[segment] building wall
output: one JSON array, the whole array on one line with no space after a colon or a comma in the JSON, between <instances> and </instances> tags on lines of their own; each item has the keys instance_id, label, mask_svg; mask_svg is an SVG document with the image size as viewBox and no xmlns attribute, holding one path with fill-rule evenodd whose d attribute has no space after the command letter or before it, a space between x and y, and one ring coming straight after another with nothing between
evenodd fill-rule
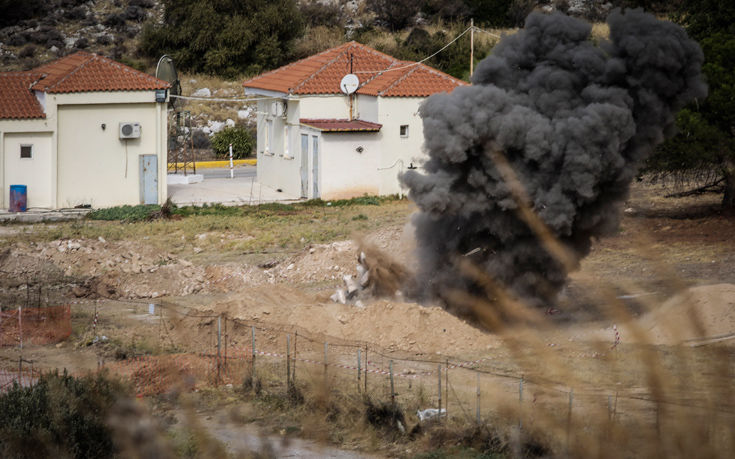
<instances>
[{"instance_id":1,"label":"building wall","mask_svg":"<svg viewBox=\"0 0 735 459\"><path fill-rule=\"evenodd\" d=\"M322 199L339 199L357 197L364 195L379 195L379 174L377 169L380 159L380 144L378 133L321 133L321 148L322 152L320 164ZM362 147L362 153L357 151L358 147Z\"/></svg>"},{"instance_id":2,"label":"building wall","mask_svg":"<svg viewBox=\"0 0 735 459\"><path fill-rule=\"evenodd\" d=\"M378 102L379 107L378 122L383 125L380 132L381 142L380 179L380 190L379 194L384 195L404 193L408 191L401 187L398 178L398 174L407 170L411 163L415 166L419 166L428 158L423 150L423 125L422 120L418 113L419 106L426 98L387 98L379 97ZM408 136L403 138L400 134L400 125L408 125Z\"/></svg>"},{"instance_id":3,"label":"building wall","mask_svg":"<svg viewBox=\"0 0 735 459\"><path fill-rule=\"evenodd\" d=\"M48 147L47 162L50 176L47 187L50 200L48 207L62 208L80 204L89 204L98 207L140 203L140 185L138 181L139 154L153 154L158 156L158 189L159 203L167 199L166 173L167 155L166 151L167 119L165 104L155 102L154 91L135 91L130 92L98 92L44 95L46 118L37 120L0 120L0 183L3 191L0 195L0 207L8 208L9 184L24 184L6 174L6 136L13 142L16 135L39 135ZM128 177L124 175L125 157L125 144L119 139L118 126L119 121L136 121L142 123L142 134L140 139L128 141ZM43 190L39 178L29 190L29 205L35 208L42 198L32 196L35 189ZM106 126L105 130L100 129L103 122Z\"/></svg>"},{"instance_id":4,"label":"building wall","mask_svg":"<svg viewBox=\"0 0 735 459\"><path fill-rule=\"evenodd\" d=\"M156 127L161 125L155 103L116 103L108 104L61 105L58 108L58 181L57 204L60 208L86 204L96 208L128 204L134 205L141 203L139 168L139 155L159 155L159 203L165 200L165 183L166 155L161 150L160 139ZM141 138L125 140L119 139L119 126L120 122L139 122L141 126Z\"/></svg>"},{"instance_id":5,"label":"building wall","mask_svg":"<svg viewBox=\"0 0 735 459\"><path fill-rule=\"evenodd\" d=\"M358 95L356 98L355 118L366 121L379 123L379 110L378 97L365 95Z\"/></svg>"},{"instance_id":6,"label":"building wall","mask_svg":"<svg viewBox=\"0 0 735 459\"><path fill-rule=\"evenodd\" d=\"M6 171L6 156L10 158L14 158L15 148L10 149L6 155L5 148L5 137L17 135L33 135L50 136L51 152L50 164L51 170L54 170L55 134L55 130L49 126L55 125L55 119L47 119L21 120L0 120L0 208L7 208L9 205L8 199L9 195L9 185L14 184L25 184L15 178L14 173ZM53 207L53 196L54 186L52 182L51 187L52 197L50 206ZM55 175L52 173L51 181L55 180ZM39 207L42 202L38 201ZM29 203L31 206L36 204Z\"/></svg>"},{"instance_id":7,"label":"building wall","mask_svg":"<svg viewBox=\"0 0 735 459\"><path fill-rule=\"evenodd\" d=\"M344 95L331 95L329 96L305 96L299 99L300 113L300 118L313 119L348 119L350 111L350 101L348 96Z\"/></svg>"},{"instance_id":8,"label":"building wall","mask_svg":"<svg viewBox=\"0 0 735 459\"><path fill-rule=\"evenodd\" d=\"M297 197L302 195L301 169L303 164L308 164L308 198L313 198L313 160L311 135L321 136L321 152L319 172L321 197L327 199L360 196L366 193L383 195L405 193L399 184L398 175L411 165L418 166L427 158L422 150L423 140L423 125L418 113L419 105L425 98L387 98L357 95L353 100L353 109L357 119L383 124L380 133L322 133L299 125L299 119L305 118L324 119L348 117L350 108L348 96L334 96L304 97L289 100L285 117L274 114L271 100L258 101L258 131L257 135L258 165L258 180L261 184L277 189L282 189L288 196ZM303 132L309 135L309 151L302 153L300 136ZM408 136L402 137L400 133L400 125L408 125ZM361 144L366 151L361 155L354 150ZM291 142L287 149L286 126ZM306 162L302 163L301 154L307 154Z\"/></svg>"},{"instance_id":9,"label":"building wall","mask_svg":"<svg viewBox=\"0 0 735 459\"><path fill-rule=\"evenodd\" d=\"M6 133L3 137L3 145L4 159L2 168L4 177L3 182L3 202L9 204L9 190L11 185L27 185L27 208L53 208L51 159L52 153L52 132L25 132L23 133ZM32 145L32 158L20 158L20 149L22 145Z\"/></svg>"},{"instance_id":10,"label":"building wall","mask_svg":"<svg viewBox=\"0 0 735 459\"><path fill-rule=\"evenodd\" d=\"M257 101L257 174L259 183L275 189L280 189L287 195L291 197L299 197L301 188L300 181L299 113L299 101L289 101L285 111L281 116L279 111L274 111L273 100Z\"/></svg>"}]
</instances>

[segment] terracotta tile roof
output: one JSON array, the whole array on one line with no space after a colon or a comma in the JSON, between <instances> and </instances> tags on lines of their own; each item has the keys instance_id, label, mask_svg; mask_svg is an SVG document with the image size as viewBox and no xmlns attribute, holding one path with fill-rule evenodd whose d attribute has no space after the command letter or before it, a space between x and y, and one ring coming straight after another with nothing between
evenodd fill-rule
<instances>
[{"instance_id":1,"label":"terracotta tile roof","mask_svg":"<svg viewBox=\"0 0 735 459\"><path fill-rule=\"evenodd\" d=\"M0 75L0 119L28 119L45 118L45 114L41 105L30 88L35 82L41 78L41 74L29 72L2 72Z\"/></svg>"},{"instance_id":2,"label":"terracotta tile roof","mask_svg":"<svg viewBox=\"0 0 735 459\"><path fill-rule=\"evenodd\" d=\"M389 97L425 97L441 91L451 92L457 86L467 85L467 83L423 64L401 61L359 43L352 41L256 77L245 82L243 87L267 90L291 94L342 94L339 85L343 76L351 72L358 76L360 83L357 93L369 95Z\"/></svg>"},{"instance_id":3,"label":"terracotta tile roof","mask_svg":"<svg viewBox=\"0 0 735 459\"><path fill-rule=\"evenodd\" d=\"M34 73L41 73L46 76L34 85L32 89L52 93L66 93L100 91L131 91L164 89L170 87L169 83L166 82L105 57L80 51L34 69Z\"/></svg>"},{"instance_id":4,"label":"terracotta tile roof","mask_svg":"<svg viewBox=\"0 0 735 459\"><path fill-rule=\"evenodd\" d=\"M360 120L334 119L300 119L300 124L320 130L323 132L378 132L382 128L381 124Z\"/></svg>"}]
</instances>

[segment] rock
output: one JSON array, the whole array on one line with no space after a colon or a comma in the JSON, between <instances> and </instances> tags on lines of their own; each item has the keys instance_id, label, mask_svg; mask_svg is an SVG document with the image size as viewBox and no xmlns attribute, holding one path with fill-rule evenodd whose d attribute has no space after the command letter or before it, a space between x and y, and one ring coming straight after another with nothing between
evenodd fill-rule
<instances>
[{"instance_id":1,"label":"rock","mask_svg":"<svg viewBox=\"0 0 735 459\"><path fill-rule=\"evenodd\" d=\"M98 239L98 241L104 244L105 242L106 244L106 240L101 236L99 236Z\"/></svg>"},{"instance_id":2,"label":"rock","mask_svg":"<svg viewBox=\"0 0 735 459\"><path fill-rule=\"evenodd\" d=\"M246 119L250 117L251 111L250 109L245 109L247 110L238 110L237 113L238 119Z\"/></svg>"},{"instance_id":3,"label":"rock","mask_svg":"<svg viewBox=\"0 0 735 459\"><path fill-rule=\"evenodd\" d=\"M211 90L208 88L201 88L194 91L191 95L194 97L211 97Z\"/></svg>"},{"instance_id":4,"label":"rock","mask_svg":"<svg viewBox=\"0 0 735 459\"><path fill-rule=\"evenodd\" d=\"M357 284L350 274L343 276L343 280L345 284L347 293L347 299L351 299L357 295L359 288Z\"/></svg>"},{"instance_id":5,"label":"rock","mask_svg":"<svg viewBox=\"0 0 735 459\"><path fill-rule=\"evenodd\" d=\"M225 122L225 125L230 128L234 128L236 124L234 120L228 118Z\"/></svg>"},{"instance_id":6,"label":"rock","mask_svg":"<svg viewBox=\"0 0 735 459\"><path fill-rule=\"evenodd\" d=\"M337 303L346 304L346 297L345 290L343 289L338 289L330 298L333 302Z\"/></svg>"},{"instance_id":7,"label":"rock","mask_svg":"<svg viewBox=\"0 0 735 459\"><path fill-rule=\"evenodd\" d=\"M634 208L630 207L628 209L627 207L624 211L625 214L635 214L636 212L636 210Z\"/></svg>"},{"instance_id":8,"label":"rock","mask_svg":"<svg viewBox=\"0 0 735 459\"><path fill-rule=\"evenodd\" d=\"M296 266L294 265L296 264L292 263L287 266L286 270L291 270Z\"/></svg>"},{"instance_id":9,"label":"rock","mask_svg":"<svg viewBox=\"0 0 735 459\"><path fill-rule=\"evenodd\" d=\"M223 122L210 120L209 122L208 120L208 126L210 130L210 134L216 133L220 131L225 128L225 123Z\"/></svg>"}]
</instances>

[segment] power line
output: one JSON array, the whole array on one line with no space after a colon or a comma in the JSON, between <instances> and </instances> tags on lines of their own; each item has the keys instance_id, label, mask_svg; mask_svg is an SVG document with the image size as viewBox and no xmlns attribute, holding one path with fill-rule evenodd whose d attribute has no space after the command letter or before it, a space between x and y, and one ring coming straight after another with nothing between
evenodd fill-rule
<instances>
[{"instance_id":1,"label":"power line","mask_svg":"<svg viewBox=\"0 0 735 459\"><path fill-rule=\"evenodd\" d=\"M384 73L401 70L408 68L414 67L419 65L430 59L438 54L443 51L472 29L472 27L469 27L466 29L451 41L443 47L431 55L417 62L403 66L394 68L387 68L383 70L369 71L356 71L352 73L359 74L367 74Z\"/></svg>"}]
</instances>

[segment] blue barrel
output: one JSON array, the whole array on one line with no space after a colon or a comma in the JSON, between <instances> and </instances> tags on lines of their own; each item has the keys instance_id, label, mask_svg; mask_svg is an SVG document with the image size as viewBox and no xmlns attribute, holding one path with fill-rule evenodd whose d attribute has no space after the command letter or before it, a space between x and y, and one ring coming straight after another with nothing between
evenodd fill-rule
<instances>
[{"instance_id":1,"label":"blue barrel","mask_svg":"<svg viewBox=\"0 0 735 459\"><path fill-rule=\"evenodd\" d=\"M27 185L10 185L9 196L9 212L25 212L27 208Z\"/></svg>"}]
</instances>

